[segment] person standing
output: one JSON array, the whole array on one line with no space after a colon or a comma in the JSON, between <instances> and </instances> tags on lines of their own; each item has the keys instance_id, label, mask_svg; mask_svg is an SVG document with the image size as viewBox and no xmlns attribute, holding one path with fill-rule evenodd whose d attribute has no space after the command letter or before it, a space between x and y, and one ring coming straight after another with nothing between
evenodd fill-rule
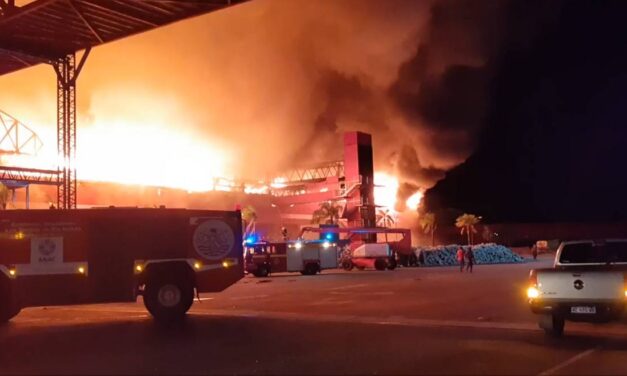
<instances>
[{"instance_id":1,"label":"person standing","mask_svg":"<svg viewBox=\"0 0 627 376\"><path fill-rule=\"evenodd\" d=\"M463 246L459 246L456 256L460 266L460 272L463 272L464 266L464 251L462 247Z\"/></svg>"},{"instance_id":2,"label":"person standing","mask_svg":"<svg viewBox=\"0 0 627 376\"><path fill-rule=\"evenodd\" d=\"M471 274L473 270L473 264L474 266L475 260L474 253L471 246L470 245L467 249L466 253L467 269Z\"/></svg>"},{"instance_id":3,"label":"person standing","mask_svg":"<svg viewBox=\"0 0 627 376\"><path fill-rule=\"evenodd\" d=\"M531 252L534 260L536 260L538 255L538 250L537 245L535 242L532 247L532 248Z\"/></svg>"}]
</instances>

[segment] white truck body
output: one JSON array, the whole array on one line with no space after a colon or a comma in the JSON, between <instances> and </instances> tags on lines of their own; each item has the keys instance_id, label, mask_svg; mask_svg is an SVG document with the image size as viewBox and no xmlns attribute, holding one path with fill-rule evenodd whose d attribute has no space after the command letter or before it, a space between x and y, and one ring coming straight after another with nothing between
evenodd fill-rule
<instances>
[{"instance_id":1,"label":"white truck body","mask_svg":"<svg viewBox=\"0 0 627 376\"><path fill-rule=\"evenodd\" d=\"M530 285L527 292L532 313L541 314L540 325L550 335L561 335L563 331L564 321L606 322L623 319L627 300L627 239L609 239L602 241L591 241L585 240L564 242L558 247L553 268L547 269L530 270Z\"/></svg>"},{"instance_id":2,"label":"white truck body","mask_svg":"<svg viewBox=\"0 0 627 376\"><path fill-rule=\"evenodd\" d=\"M391 256L389 244L385 243L365 243L360 246L353 251L352 256L354 258L374 258L387 257Z\"/></svg>"},{"instance_id":3,"label":"white truck body","mask_svg":"<svg viewBox=\"0 0 627 376\"><path fill-rule=\"evenodd\" d=\"M292 247L287 249L287 272L301 272L308 261L316 262L319 266L319 270L338 268L338 247L334 245L322 246L317 243L302 243L302 246L298 248Z\"/></svg>"}]
</instances>

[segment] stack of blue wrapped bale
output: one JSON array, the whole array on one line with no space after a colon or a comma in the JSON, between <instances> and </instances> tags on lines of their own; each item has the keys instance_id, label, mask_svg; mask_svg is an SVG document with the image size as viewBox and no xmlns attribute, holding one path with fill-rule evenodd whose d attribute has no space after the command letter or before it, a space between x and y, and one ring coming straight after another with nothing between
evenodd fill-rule
<instances>
[{"instance_id":1,"label":"stack of blue wrapped bale","mask_svg":"<svg viewBox=\"0 0 627 376\"><path fill-rule=\"evenodd\" d=\"M474 245L473 248L476 264L496 264L519 263L524 262L524 258L517 254L507 247L493 243L482 244ZM445 245L447 246L425 247L419 247L415 250L417 258L422 261L424 266L450 266L458 264L456 255L459 245Z\"/></svg>"}]
</instances>

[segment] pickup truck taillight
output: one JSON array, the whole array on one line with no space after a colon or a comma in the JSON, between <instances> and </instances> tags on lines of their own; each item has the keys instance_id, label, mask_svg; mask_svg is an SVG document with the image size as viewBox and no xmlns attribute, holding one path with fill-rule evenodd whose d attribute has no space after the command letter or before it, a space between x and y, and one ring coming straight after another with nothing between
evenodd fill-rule
<instances>
[{"instance_id":1,"label":"pickup truck taillight","mask_svg":"<svg viewBox=\"0 0 627 376\"><path fill-rule=\"evenodd\" d=\"M531 270L529 274L529 285L532 286L536 287L537 285L537 274L536 270Z\"/></svg>"},{"instance_id":2,"label":"pickup truck taillight","mask_svg":"<svg viewBox=\"0 0 627 376\"><path fill-rule=\"evenodd\" d=\"M540 295L540 291L538 290L537 275L536 271L535 270L531 270L529 276L529 285L527 291L527 297L530 299L534 299L539 297Z\"/></svg>"}]
</instances>

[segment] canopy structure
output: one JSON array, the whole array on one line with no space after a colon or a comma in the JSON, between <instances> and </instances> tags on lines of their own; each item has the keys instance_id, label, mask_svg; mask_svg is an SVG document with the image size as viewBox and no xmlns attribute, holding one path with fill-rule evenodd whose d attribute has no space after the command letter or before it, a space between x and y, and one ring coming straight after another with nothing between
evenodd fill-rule
<instances>
[{"instance_id":1,"label":"canopy structure","mask_svg":"<svg viewBox=\"0 0 627 376\"><path fill-rule=\"evenodd\" d=\"M76 81L91 49L96 46L123 38L175 22L221 9L248 0L36 0L22 7L17 7L14 0L0 0L0 75L43 63L52 65L57 75L57 150L64 163L58 170L58 207L68 209L76 207L76 178L75 161L76 139ZM76 53L84 50L81 59L76 62Z\"/></svg>"}]
</instances>

